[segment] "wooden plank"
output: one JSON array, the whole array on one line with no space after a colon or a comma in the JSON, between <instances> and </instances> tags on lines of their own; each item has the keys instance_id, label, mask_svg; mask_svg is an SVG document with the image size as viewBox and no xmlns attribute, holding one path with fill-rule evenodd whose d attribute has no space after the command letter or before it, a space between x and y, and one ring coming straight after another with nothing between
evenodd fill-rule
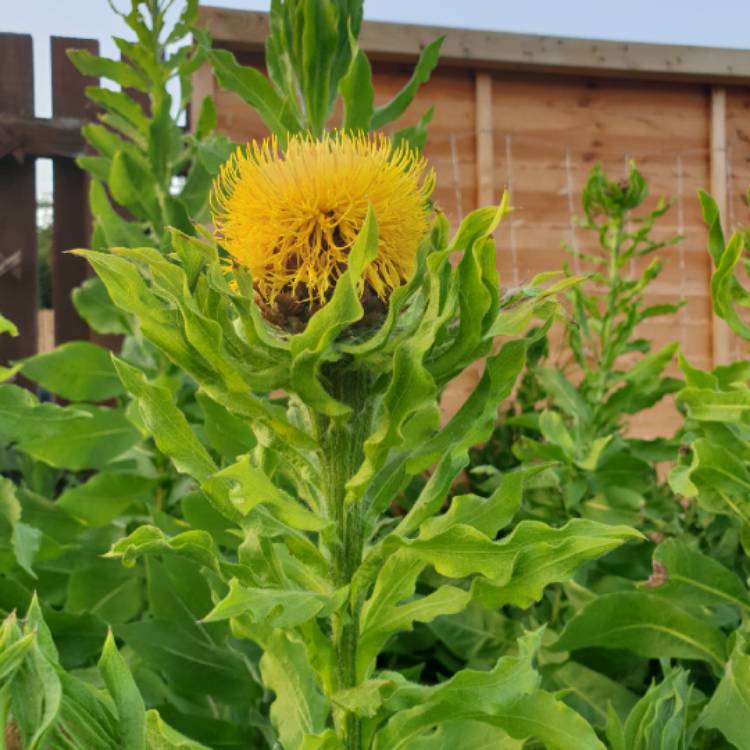
<instances>
[{"instance_id":1,"label":"wooden plank","mask_svg":"<svg viewBox=\"0 0 750 750\"><path fill-rule=\"evenodd\" d=\"M66 251L88 245L91 228L91 220L88 204L88 177L71 158L57 157L53 162L53 190L52 287L52 300L54 311L54 339L56 344L78 339L87 339L89 332L88 327L75 310L71 297L72 291L82 283L88 274L88 264L81 258L70 255ZM54 116L76 118L83 122L94 119L96 108L85 96L85 86L98 84L98 79L80 75L67 56L67 49L83 49L98 55L99 44L97 40L51 37L52 108Z\"/></svg>"},{"instance_id":2,"label":"wooden plank","mask_svg":"<svg viewBox=\"0 0 750 750\"><path fill-rule=\"evenodd\" d=\"M84 152L85 142L80 131L86 120L68 117L42 118L20 117L14 114L0 113L0 158L11 154L21 161L26 156L46 158L60 156L74 158Z\"/></svg>"},{"instance_id":3,"label":"wooden plank","mask_svg":"<svg viewBox=\"0 0 750 750\"><path fill-rule=\"evenodd\" d=\"M16 324L20 333L19 337L0 336L0 363L34 354L37 349L37 280L35 167L32 158L20 161L10 155L0 159L0 273L0 312ZM0 112L10 113L23 117L32 117L34 112L33 65L32 38L28 35L0 34Z\"/></svg>"},{"instance_id":4,"label":"wooden plank","mask_svg":"<svg viewBox=\"0 0 750 750\"><path fill-rule=\"evenodd\" d=\"M728 212L727 189L727 140L726 117L726 89L722 87L712 87L710 112L711 116L710 141L710 175L711 193L717 203L725 230L730 229L727 223ZM712 350L714 366L727 363L730 359L731 347L731 332L728 325L712 311ZM711 271L711 259L707 256L707 261Z\"/></svg>"},{"instance_id":5,"label":"wooden plank","mask_svg":"<svg viewBox=\"0 0 750 750\"><path fill-rule=\"evenodd\" d=\"M475 107L476 129L477 196L477 206L491 205L497 202L494 187L494 145L492 95L492 77L490 73L483 71L478 71L476 75L476 100Z\"/></svg>"},{"instance_id":6,"label":"wooden plank","mask_svg":"<svg viewBox=\"0 0 750 750\"><path fill-rule=\"evenodd\" d=\"M565 73L578 72L599 76L671 80L687 79L708 82L744 83L750 80L750 58L745 51L695 46L622 42L485 31L429 26L366 21L362 25L360 45L374 59L413 60L425 46L441 35L446 36L441 56L443 63L510 70L530 70ZM228 46L234 49L261 50L268 31L268 13L201 6L197 22L210 32L217 46Z\"/></svg>"}]
</instances>

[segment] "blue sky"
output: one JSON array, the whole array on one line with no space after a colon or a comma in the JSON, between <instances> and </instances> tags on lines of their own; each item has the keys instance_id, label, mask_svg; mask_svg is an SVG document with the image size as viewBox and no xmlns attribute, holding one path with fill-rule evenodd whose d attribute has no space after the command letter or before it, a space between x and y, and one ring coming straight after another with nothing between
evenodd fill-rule
<instances>
[{"instance_id":1,"label":"blue sky","mask_svg":"<svg viewBox=\"0 0 750 750\"><path fill-rule=\"evenodd\" d=\"M750 4L745 0L714 0L709 4L695 0L630 0L619 3L585 0L463 0L365 0L365 17L376 20L563 36L739 48L750 48ZM100 39L102 53L115 56L115 49L109 38L113 35L126 35L127 30L108 6L107 0L0 0L0 32L33 33L35 54L35 95L37 116L50 115L49 78L49 36L54 35ZM245 9L268 10L268 0L218 0L205 4ZM42 194L49 192L48 166L43 166L40 171L39 190ZM122 8L128 0L114 0Z\"/></svg>"}]
</instances>

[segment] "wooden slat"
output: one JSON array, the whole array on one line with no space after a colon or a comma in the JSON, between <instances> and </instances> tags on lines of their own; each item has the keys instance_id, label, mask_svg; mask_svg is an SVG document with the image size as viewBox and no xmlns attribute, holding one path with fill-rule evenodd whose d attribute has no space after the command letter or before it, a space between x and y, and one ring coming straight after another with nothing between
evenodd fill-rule
<instances>
[{"instance_id":1,"label":"wooden slat","mask_svg":"<svg viewBox=\"0 0 750 750\"><path fill-rule=\"evenodd\" d=\"M477 195L477 205L492 205L497 199L494 188L494 141L492 107L492 76L488 72L480 71L476 75L476 102L475 106L476 128Z\"/></svg>"},{"instance_id":2,"label":"wooden slat","mask_svg":"<svg viewBox=\"0 0 750 750\"><path fill-rule=\"evenodd\" d=\"M37 348L37 291L35 167L32 159L20 161L9 155L0 160L0 312L16 324L20 333L19 337L0 336L0 363L34 354ZM34 112L33 64L32 38L28 35L0 34L0 112L31 118Z\"/></svg>"},{"instance_id":3,"label":"wooden slat","mask_svg":"<svg viewBox=\"0 0 750 750\"><path fill-rule=\"evenodd\" d=\"M444 63L497 69L543 71L568 74L575 72L598 76L650 79L745 83L750 81L750 58L745 51L694 46L623 42L559 37L368 21L362 24L360 45L375 60L413 60L422 48L441 35L446 37L441 56ZM209 31L218 46L229 46L234 49L261 50L268 31L268 13L201 6L197 22Z\"/></svg>"},{"instance_id":4,"label":"wooden slat","mask_svg":"<svg viewBox=\"0 0 750 750\"><path fill-rule=\"evenodd\" d=\"M722 87L712 87L711 93L710 167L711 192L718 206L725 230L729 230L728 222L727 179L727 141L726 118L726 89ZM714 366L727 363L730 359L731 341L730 329L727 324L712 312L712 350ZM707 262L711 268L711 259L707 255Z\"/></svg>"},{"instance_id":5,"label":"wooden slat","mask_svg":"<svg viewBox=\"0 0 750 750\"><path fill-rule=\"evenodd\" d=\"M52 299L54 311L54 335L56 345L71 340L88 338L88 327L76 312L71 299L71 292L84 281L88 273L88 266L83 259L66 253L70 249L88 246L91 223L88 205L88 179L85 173L76 166L74 159L59 157L53 161L53 179L54 201L52 255ZM84 49L94 54L98 53L98 42L94 40L51 37L52 107L54 116L76 118L83 122L94 117L95 108L85 95L85 86L98 84L97 79L80 75L67 56L67 49Z\"/></svg>"},{"instance_id":6,"label":"wooden slat","mask_svg":"<svg viewBox=\"0 0 750 750\"><path fill-rule=\"evenodd\" d=\"M56 118L35 118L21 117L17 115L0 113L0 158L11 154L20 160L27 156L46 158L61 156L73 158L83 153L86 144L79 129L87 122L79 118L62 117Z\"/></svg>"}]
</instances>

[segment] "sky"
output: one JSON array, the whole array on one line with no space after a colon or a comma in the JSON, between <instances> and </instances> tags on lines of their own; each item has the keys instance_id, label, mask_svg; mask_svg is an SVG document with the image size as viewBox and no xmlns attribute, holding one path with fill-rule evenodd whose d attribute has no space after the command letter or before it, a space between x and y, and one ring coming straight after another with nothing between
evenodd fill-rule
<instances>
[{"instance_id":1,"label":"sky","mask_svg":"<svg viewBox=\"0 0 750 750\"><path fill-rule=\"evenodd\" d=\"M750 4L745 0L713 0L710 5L699 0L634 0L618 3L593 0L365 0L365 19L572 37L740 48L750 48ZM127 29L105 0L0 0L0 32L32 33L34 46L36 115L42 117L50 115L49 36L54 35L99 39L102 54L116 56L111 35L127 35ZM268 10L269 0L218 0L204 4L252 10ZM38 193L48 195L51 184L48 165L40 165ZM113 0L119 8L130 0Z\"/></svg>"}]
</instances>

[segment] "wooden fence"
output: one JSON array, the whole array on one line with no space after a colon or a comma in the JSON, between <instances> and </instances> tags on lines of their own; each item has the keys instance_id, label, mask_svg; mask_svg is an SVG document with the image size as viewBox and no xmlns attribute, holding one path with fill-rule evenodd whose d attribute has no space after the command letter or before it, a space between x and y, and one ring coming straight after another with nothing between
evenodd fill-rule
<instances>
[{"instance_id":1,"label":"wooden fence","mask_svg":"<svg viewBox=\"0 0 750 750\"><path fill-rule=\"evenodd\" d=\"M17 324L21 334L18 338L0 337L0 363L36 353L46 318L40 317L38 305L37 233L35 159L50 158L53 164L53 216L51 274L53 313L51 331L45 338L56 343L88 337L88 329L71 304L71 292L87 275L87 266L81 259L64 254L64 250L87 245L90 231L86 175L75 165L75 157L84 152L84 142L80 132L82 125L93 117L93 107L84 94L85 86L95 82L80 75L67 58L66 49L81 48L98 53L98 42L88 39L51 37L52 118L34 117L34 90L32 38L28 35L0 34L0 312Z\"/></svg>"},{"instance_id":2,"label":"wooden fence","mask_svg":"<svg viewBox=\"0 0 750 750\"><path fill-rule=\"evenodd\" d=\"M674 199L674 206L659 224L662 237L679 232L685 241L661 254L667 268L652 289L653 303L686 299L686 306L675 318L649 319L646 334L660 344L677 339L693 364L707 368L739 354L740 349L724 323L713 316L709 296L710 262L706 250L706 235L696 195L698 188L711 190L731 225L749 217L743 198L750 183L750 56L741 51L581 40L365 22L360 41L372 60L377 97L384 99L405 84L420 48L441 34L446 36L439 66L400 125L411 124L430 106L435 106L426 152L438 175L437 201L453 221L478 205L494 202L507 187L515 210L497 231L498 267L504 287L522 283L539 271L559 269L565 260L576 266L561 248L561 240L580 250L592 249L595 239L575 225L581 190L593 163L600 162L612 175L621 176L632 158L650 183L653 206L658 195ZM243 62L260 64L268 17L262 13L203 8L199 17L218 45L232 50ZM264 135L263 123L235 96L221 91L207 68L195 80L195 100L212 93L216 99L220 128L240 142ZM644 436L662 433L677 417L667 404L634 426ZM474 371L450 395L460 401L479 375ZM629 272L637 273L643 265L636 261Z\"/></svg>"},{"instance_id":3,"label":"wooden fence","mask_svg":"<svg viewBox=\"0 0 750 750\"><path fill-rule=\"evenodd\" d=\"M653 196L670 196L675 204L659 230L665 235L677 232L686 239L662 255L668 267L653 289L653 302L684 300L688 303L676 319L650 321L647 333L659 343L678 339L690 360L703 368L728 360L742 351L723 323L712 316L709 295L710 264L705 248L705 232L695 194L698 187L711 190L731 226L747 219L744 194L750 182L750 58L742 51L578 40L365 22L360 42L372 59L378 98L388 97L403 85L421 48L437 36L446 34L441 63L400 125L411 124L430 106L436 107L426 154L438 172L437 201L453 221L478 205L496 200L502 188L508 188L515 211L498 229L498 267L505 286L521 283L538 271L558 269L567 258L560 246L562 240L580 250L590 249L593 241L572 220L590 166L599 161L613 174L623 174L627 161L633 158L650 183ZM0 311L18 322L22 338L0 337L0 362L34 353L37 348L34 158L54 159L53 305L56 343L88 335L70 303L70 291L87 275L83 262L61 252L88 241L86 179L73 162L84 146L78 128L94 114L82 91L88 82L76 73L63 51L69 47L98 48L92 40L52 38L53 118L34 118L31 38L0 34ZM202 7L198 21L211 31L216 45L233 50L243 62L261 65L267 14ZM216 99L220 129L240 142L266 134L258 117L236 97L221 90L206 67L194 76L194 102L211 93ZM643 435L660 432L666 416L658 410L642 424ZM452 396L459 400L477 376L471 372Z\"/></svg>"}]
</instances>

